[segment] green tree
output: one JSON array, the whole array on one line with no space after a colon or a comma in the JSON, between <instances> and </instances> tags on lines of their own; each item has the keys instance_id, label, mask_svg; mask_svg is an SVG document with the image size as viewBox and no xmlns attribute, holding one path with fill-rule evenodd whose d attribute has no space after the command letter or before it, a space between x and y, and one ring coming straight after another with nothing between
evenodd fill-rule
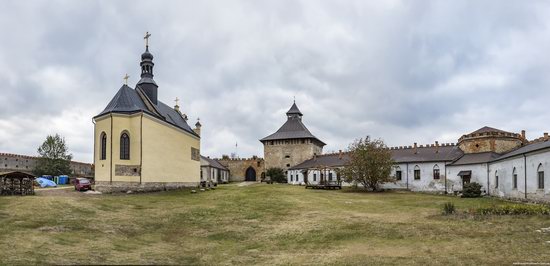
<instances>
[{"instance_id":1,"label":"green tree","mask_svg":"<svg viewBox=\"0 0 550 266\"><path fill-rule=\"evenodd\" d=\"M35 175L66 175L71 174L70 162L72 158L72 155L68 153L68 148L63 137L58 134L54 135L56 136L48 135L46 139L43 144L38 148L38 152L40 157L33 171Z\"/></svg>"},{"instance_id":2,"label":"green tree","mask_svg":"<svg viewBox=\"0 0 550 266\"><path fill-rule=\"evenodd\" d=\"M342 174L346 181L356 185L361 184L365 189L369 189L375 191L379 190L382 183L394 181L390 177L391 170L394 162L391 156L391 153L385 144L381 139L371 140L369 136L365 138L359 139L350 144L349 149L350 160L344 167L342 170Z\"/></svg>"},{"instance_id":3,"label":"green tree","mask_svg":"<svg viewBox=\"0 0 550 266\"><path fill-rule=\"evenodd\" d=\"M286 176L284 173L283 169L275 167L273 168L271 168L267 169L266 174L266 176L269 176L271 181L279 183L286 183L287 181Z\"/></svg>"}]
</instances>

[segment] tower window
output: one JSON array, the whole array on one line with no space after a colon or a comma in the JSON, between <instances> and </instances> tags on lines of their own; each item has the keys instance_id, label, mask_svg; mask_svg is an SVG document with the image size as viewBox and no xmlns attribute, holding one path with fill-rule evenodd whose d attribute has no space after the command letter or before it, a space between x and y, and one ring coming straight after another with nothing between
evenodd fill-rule
<instances>
[{"instance_id":1,"label":"tower window","mask_svg":"<svg viewBox=\"0 0 550 266\"><path fill-rule=\"evenodd\" d=\"M285 158L290 158L290 155L286 155Z\"/></svg>"},{"instance_id":2,"label":"tower window","mask_svg":"<svg viewBox=\"0 0 550 266\"><path fill-rule=\"evenodd\" d=\"M129 160L130 158L130 142L129 137L127 133L123 133L120 138L120 159L123 160Z\"/></svg>"}]
</instances>

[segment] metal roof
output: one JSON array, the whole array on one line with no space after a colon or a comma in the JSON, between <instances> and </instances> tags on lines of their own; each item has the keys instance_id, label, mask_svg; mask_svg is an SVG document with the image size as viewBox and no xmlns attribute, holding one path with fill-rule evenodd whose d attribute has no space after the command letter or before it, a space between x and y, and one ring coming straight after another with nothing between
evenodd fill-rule
<instances>
[{"instance_id":1,"label":"metal roof","mask_svg":"<svg viewBox=\"0 0 550 266\"><path fill-rule=\"evenodd\" d=\"M220 169L224 170L228 170L228 169L216 160L209 158L205 156L201 155L201 158L205 160L208 164L208 166L209 166ZM203 166L202 164L201 166Z\"/></svg>"},{"instance_id":2,"label":"metal roof","mask_svg":"<svg viewBox=\"0 0 550 266\"><path fill-rule=\"evenodd\" d=\"M133 89L126 85L123 85L115 95L104 110L94 118L111 113L121 113L128 114L140 112L144 112L167 122L177 127L186 131L195 136L199 137L191 128L183 118L177 111L160 101L156 105L151 103L155 110L149 110L137 90ZM147 97L147 95L143 93L143 97Z\"/></svg>"},{"instance_id":3,"label":"metal roof","mask_svg":"<svg viewBox=\"0 0 550 266\"><path fill-rule=\"evenodd\" d=\"M332 154L319 155L290 168L288 169L291 170L306 169L320 167L340 167L345 165L350 159L349 153L342 153L340 158L340 153L334 153Z\"/></svg>"},{"instance_id":4,"label":"metal roof","mask_svg":"<svg viewBox=\"0 0 550 266\"><path fill-rule=\"evenodd\" d=\"M491 132L509 133L513 134L510 132L509 132L494 128L486 126L483 127L475 131L468 134L477 134Z\"/></svg>"},{"instance_id":5,"label":"metal roof","mask_svg":"<svg viewBox=\"0 0 550 266\"><path fill-rule=\"evenodd\" d=\"M492 161L500 156L499 154L492 152L482 152L484 153L479 153L465 154L457 160L450 164L451 165L467 165L474 164L487 163Z\"/></svg>"},{"instance_id":6,"label":"metal roof","mask_svg":"<svg viewBox=\"0 0 550 266\"><path fill-rule=\"evenodd\" d=\"M302 114L294 102L290 109L287 113L288 117L286 122L274 133L260 140L262 142L272 140L302 139L313 139L322 144L322 146L326 145L325 143L313 135L307 128L303 123L301 119Z\"/></svg>"},{"instance_id":7,"label":"metal roof","mask_svg":"<svg viewBox=\"0 0 550 266\"><path fill-rule=\"evenodd\" d=\"M495 161L496 161L509 158L527 153L548 148L550 148L550 141L538 141L540 142L536 142L528 144L517 149L502 155L494 160Z\"/></svg>"},{"instance_id":8,"label":"metal roof","mask_svg":"<svg viewBox=\"0 0 550 266\"><path fill-rule=\"evenodd\" d=\"M430 162L449 161L453 161L459 158L463 155L462 151L458 146L454 145L446 145L437 147L435 146L424 147L395 149L391 150L392 155L392 159L397 163L412 162Z\"/></svg>"}]
</instances>

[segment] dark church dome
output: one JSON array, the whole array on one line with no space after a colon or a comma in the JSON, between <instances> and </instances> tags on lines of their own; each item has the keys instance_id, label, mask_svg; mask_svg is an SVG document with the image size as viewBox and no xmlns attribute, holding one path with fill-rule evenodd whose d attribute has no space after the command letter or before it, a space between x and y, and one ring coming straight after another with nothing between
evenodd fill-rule
<instances>
[{"instance_id":1,"label":"dark church dome","mask_svg":"<svg viewBox=\"0 0 550 266\"><path fill-rule=\"evenodd\" d=\"M148 50L148 49L141 55L141 59L142 61L145 60L153 60L153 56Z\"/></svg>"}]
</instances>

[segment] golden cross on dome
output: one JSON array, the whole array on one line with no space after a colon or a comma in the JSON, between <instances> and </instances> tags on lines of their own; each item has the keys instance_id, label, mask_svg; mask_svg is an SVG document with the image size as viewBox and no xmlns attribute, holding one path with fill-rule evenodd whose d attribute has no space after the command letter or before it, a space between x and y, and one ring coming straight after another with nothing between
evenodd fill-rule
<instances>
[{"instance_id":1,"label":"golden cross on dome","mask_svg":"<svg viewBox=\"0 0 550 266\"><path fill-rule=\"evenodd\" d=\"M176 96L175 103L176 101L176 106L178 106L178 103L180 99L177 97Z\"/></svg>"},{"instance_id":2,"label":"golden cross on dome","mask_svg":"<svg viewBox=\"0 0 550 266\"><path fill-rule=\"evenodd\" d=\"M125 85L128 85L128 80L130 76L128 74L124 74L126 75L122 78L125 80Z\"/></svg>"},{"instance_id":3,"label":"golden cross on dome","mask_svg":"<svg viewBox=\"0 0 550 266\"><path fill-rule=\"evenodd\" d=\"M151 35L149 32L146 32L145 36L144 37L146 45L147 48L148 46L148 42Z\"/></svg>"}]
</instances>

